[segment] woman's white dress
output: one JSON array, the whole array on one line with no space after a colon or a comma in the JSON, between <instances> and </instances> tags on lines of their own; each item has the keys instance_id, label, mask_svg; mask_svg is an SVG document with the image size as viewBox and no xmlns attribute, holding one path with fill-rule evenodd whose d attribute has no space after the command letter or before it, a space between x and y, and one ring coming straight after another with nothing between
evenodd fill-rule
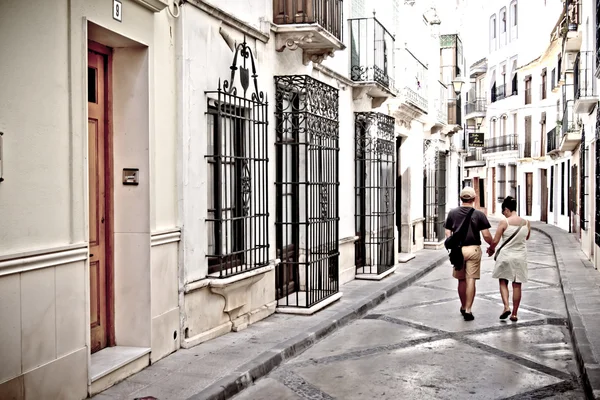
<instances>
[{"instance_id":1,"label":"woman's white dress","mask_svg":"<svg viewBox=\"0 0 600 400\"><path fill-rule=\"evenodd\" d=\"M528 276L526 243L526 239L528 234L528 228L526 223L510 242L503 247L497 257L493 273L493 279L505 279L512 282L522 283L527 282ZM502 244L520 227L509 224L502 235Z\"/></svg>"}]
</instances>

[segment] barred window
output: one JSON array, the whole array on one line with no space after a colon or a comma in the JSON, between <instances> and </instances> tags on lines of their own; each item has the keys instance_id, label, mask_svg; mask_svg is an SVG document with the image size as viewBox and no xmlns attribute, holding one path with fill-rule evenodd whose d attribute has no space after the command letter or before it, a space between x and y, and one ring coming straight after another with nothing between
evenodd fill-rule
<instances>
[{"instance_id":1,"label":"barred window","mask_svg":"<svg viewBox=\"0 0 600 400\"><path fill-rule=\"evenodd\" d=\"M300 76L275 76L276 98L276 190L276 238L277 254L281 261L276 270L276 295L279 307L298 307L309 308L339 292L339 95L338 90L306 75Z\"/></svg>"},{"instance_id":2,"label":"barred window","mask_svg":"<svg viewBox=\"0 0 600 400\"><path fill-rule=\"evenodd\" d=\"M207 211L207 227L208 233L207 254L210 276L226 277L264 266L268 264L268 212L267 201L268 197L267 174L268 163L267 152L267 103L262 92L258 92L255 65L252 52L245 42L238 45L232 69L231 80L219 84L217 91L208 92L207 163L208 188ZM246 96L249 83L249 71L246 61L251 61L254 92ZM238 95L234 86L235 73L239 68L242 95ZM239 58L243 65L236 65Z\"/></svg>"}]
</instances>

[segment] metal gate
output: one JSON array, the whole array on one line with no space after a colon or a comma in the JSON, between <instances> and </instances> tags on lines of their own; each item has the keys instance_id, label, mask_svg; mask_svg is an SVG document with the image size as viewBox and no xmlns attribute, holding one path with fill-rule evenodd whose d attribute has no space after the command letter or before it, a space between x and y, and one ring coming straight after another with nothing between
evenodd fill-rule
<instances>
[{"instance_id":1,"label":"metal gate","mask_svg":"<svg viewBox=\"0 0 600 400\"><path fill-rule=\"evenodd\" d=\"M276 181L276 239L277 255L281 262L276 269L276 294L279 307L310 307L338 292L339 288L339 195L339 156L338 90L308 76L276 76Z\"/></svg>"},{"instance_id":2,"label":"metal gate","mask_svg":"<svg viewBox=\"0 0 600 400\"><path fill-rule=\"evenodd\" d=\"M267 265L269 260L268 223L268 193L267 118L268 114L267 103L264 93L258 90L254 56L249 46L244 42L237 46L232 65L230 80L220 81L217 90L207 92L208 101L207 118L207 171L209 194L207 200L207 246L208 271L211 276L223 278ZM236 87L236 76L239 72L240 88Z\"/></svg>"},{"instance_id":3,"label":"metal gate","mask_svg":"<svg viewBox=\"0 0 600 400\"><path fill-rule=\"evenodd\" d=\"M395 265L394 246L395 169L394 118L381 113L363 112L355 114L355 220L356 234L359 238L355 245L355 262L357 275L362 274L370 274L379 275L390 269Z\"/></svg>"},{"instance_id":4,"label":"metal gate","mask_svg":"<svg viewBox=\"0 0 600 400\"><path fill-rule=\"evenodd\" d=\"M426 139L424 149L425 156L424 175L424 204L425 226L425 240L431 242L438 242L444 239L445 235L445 231L444 227L446 210L447 166L447 156L445 151L438 150L437 141Z\"/></svg>"}]
</instances>

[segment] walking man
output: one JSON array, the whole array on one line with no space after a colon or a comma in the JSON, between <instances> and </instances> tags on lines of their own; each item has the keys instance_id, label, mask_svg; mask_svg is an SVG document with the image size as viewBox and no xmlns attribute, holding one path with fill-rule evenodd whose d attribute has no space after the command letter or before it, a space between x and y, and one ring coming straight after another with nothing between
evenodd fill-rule
<instances>
[{"instance_id":1,"label":"walking man","mask_svg":"<svg viewBox=\"0 0 600 400\"><path fill-rule=\"evenodd\" d=\"M462 252L465 262L463 266L460 270L453 269L453 277L458 280L458 292L461 303L460 311L466 321L473 321L472 307L476 291L476 280L480 279L480 270L482 254L480 232L486 242L491 245L493 243L493 239L489 229L491 226L485 214L478 210L474 210L469 221L465 221L468 225L465 238L462 242L463 243ZM446 237L457 231L469 212L474 206L476 194L472 187L466 187L460 192L461 206L453 209L449 213L445 224L445 228Z\"/></svg>"}]
</instances>

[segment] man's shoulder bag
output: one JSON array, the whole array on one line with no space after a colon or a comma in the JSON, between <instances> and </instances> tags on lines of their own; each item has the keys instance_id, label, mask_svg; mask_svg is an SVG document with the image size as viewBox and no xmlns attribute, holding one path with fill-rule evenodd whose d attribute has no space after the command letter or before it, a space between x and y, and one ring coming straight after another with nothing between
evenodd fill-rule
<instances>
[{"instance_id":1,"label":"man's shoulder bag","mask_svg":"<svg viewBox=\"0 0 600 400\"><path fill-rule=\"evenodd\" d=\"M444 244L449 253L449 258L451 263L457 271L462 269L464 265L464 257L462 253L462 244L466 237L468 227L471 221L471 217L475 210L472 208L467 214L461 224L458 230L455 232L445 240Z\"/></svg>"}]
</instances>

